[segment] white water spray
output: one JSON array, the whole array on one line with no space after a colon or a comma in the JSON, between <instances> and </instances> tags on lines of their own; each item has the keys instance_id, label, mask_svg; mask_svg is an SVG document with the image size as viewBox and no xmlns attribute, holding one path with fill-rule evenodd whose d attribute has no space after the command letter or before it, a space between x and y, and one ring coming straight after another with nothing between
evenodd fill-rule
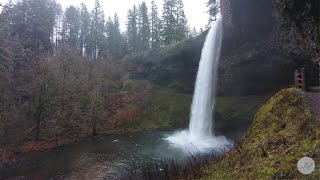
<instances>
[{"instance_id":1,"label":"white water spray","mask_svg":"<svg viewBox=\"0 0 320 180\"><path fill-rule=\"evenodd\" d=\"M220 54L222 41L222 18L218 17L217 21L213 24L208 34L203 48L200 62L198 72L191 110L191 116L190 121L189 130L182 131L175 134L167 138L166 139L175 147L181 148L187 151L192 152L198 151L203 152L214 149L221 149L226 147L230 145L226 138L222 136L216 137L212 131L213 125L213 112L215 101L217 79L218 63L220 58Z\"/></svg>"}]
</instances>

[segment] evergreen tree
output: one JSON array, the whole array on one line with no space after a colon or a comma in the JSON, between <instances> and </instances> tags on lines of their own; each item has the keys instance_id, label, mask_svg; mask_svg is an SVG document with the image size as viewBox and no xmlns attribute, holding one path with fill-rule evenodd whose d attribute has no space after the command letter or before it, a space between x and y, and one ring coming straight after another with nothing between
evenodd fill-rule
<instances>
[{"instance_id":1,"label":"evergreen tree","mask_svg":"<svg viewBox=\"0 0 320 180\"><path fill-rule=\"evenodd\" d=\"M121 54L123 54L121 47L122 42L123 38L120 31L120 25L119 18L116 12L114 15L113 25L114 24L113 32L114 36L114 43L115 49L113 53L113 57L116 59L120 58Z\"/></svg>"},{"instance_id":2,"label":"evergreen tree","mask_svg":"<svg viewBox=\"0 0 320 180\"><path fill-rule=\"evenodd\" d=\"M191 38L192 36L193 38L198 36L198 33L195 26L194 26L190 34Z\"/></svg>"},{"instance_id":3,"label":"evergreen tree","mask_svg":"<svg viewBox=\"0 0 320 180\"><path fill-rule=\"evenodd\" d=\"M128 38L126 33L121 33L120 49L119 59L120 58L124 56L124 55L128 53Z\"/></svg>"},{"instance_id":4,"label":"evergreen tree","mask_svg":"<svg viewBox=\"0 0 320 180\"><path fill-rule=\"evenodd\" d=\"M59 50L59 48L61 44L62 25L63 19L63 12L62 8L60 4L58 4L57 8L57 12L55 20L54 35L55 51L56 54Z\"/></svg>"},{"instance_id":5,"label":"evergreen tree","mask_svg":"<svg viewBox=\"0 0 320 180\"><path fill-rule=\"evenodd\" d=\"M104 31L104 23L105 25L104 17L104 13L100 5L99 0L96 0L94 9L92 11L92 18L90 30L90 39L87 48L87 53L89 53L93 59L97 59L99 55L99 49L102 48L103 43L102 45L104 38L105 40Z\"/></svg>"},{"instance_id":6,"label":"evergreen tree","mask_svg":"<svg viewBox=\"0 0 320 180\"><path fill-rule=\"evenodd\" d=\"M4 5L2 10L0 14L0 72L0 101L4 99L1 98L1 92L5 86L1 86L2 85L6 84L5 82L9 80L10 74L12 73L13 67L14 58L18 59L17 57L19 56L17 52L13 52L16 50L14 49L18 49L20 54L24 53L23 52L19 42L16 38L10 36L11 34L11 19L10 19L12 11L11 11L14 5L13 5L11 1L8 4ZM0 115L2 111L0 109Z\"/></svg>"},{"instance_id":7,"label":"evergreen tree","mask_svg":"<svg viewBox=\"0 0 320 180\"><path fill-rule=\"evenodd\" d=\"M115 45L115 31L114 33L115 26L113 21L111 17L109 17L106 24L106 30L107 38L108 54L109 56L113 56L116 48Z\"/></svg>"},{"instance_id":8,"label":"evergreen tree","mask_svg":"<svg viewBox=\"0 0 320 180\"><path fill-rule=\"evenodd\" d=\"M164 44L167 45L181 41L187 38L188 37L189 29L187 19L184 10L184 5L182 0L164 0L163 13L162 17L163 23L162 33L161 34L163 41Z\"/></svg>"},{"instance_id":9,"label":"evergreen tree","mask_svg":"<svg viewBox=\"0 0 320 180\"><path fill-rule=\"evenodd\" d=\"M187 38L188 32L188 26L187 19L185 15L184 9L184 5L182 1L183 0L176 0L176 21L175 36L175 42L178 42L183 40Z\"/></svg>"},{"instance_id":10,"label":"evergreen tree","mask_svg":"<svg viewBox=\"0 0 320 180\"><path fill-rule=\"evenodd\" d=\"M204 32L203 28L200 28L199 33L200 34L202 34Z\"/></svg>"},{"instance_id":11,"label":"evergreen tree","mask_svg":"<svg viewBox=\"0 0 320 180\"><path fill-rule=\"evenodd\" d=\"M161 34L164 46L165 45L169 45L175 42L175 28L177 23L176 22L176 9L175 11L176 0L164 0L162 16L163 24L163 28Z\"/></svg>"},{"instance_id":12,"label":"evergreen tree","mask_svg":"<svg viewBox=\"0 0 320 180\"><path fill-rule=\"evenodd\" d=\"M66 9L63 24L63 31L62 33L63 41L72 47L76 49L78 44L79 35L80 29L80 23L79 12L77 8L73 6L70 6Z\"/></svg>"},{"instance_id":13,"label":"evergreen tree","mask_svg":"<svg viewBox=\"0 0 320 180\"><path fill-rule=\"evenodd\" d=\"M134 4L133 9L128 11L127 20L127 30L128 48L129 52L137 52L138 50L138 23L137 25L138 17L138 12L136 7Z\"/></svg>"},{"instance_id":14,"label":"evergreen tree","mask_svg":"<svg viewBox=\"0 0 320 180\"><path fill-rule=\"evenodd\" d=\"M109 17L107 22L106 25L107 42L108 50L107 48L108 53L108 57L112 59L116 59L120 58L121 54L123 53L122 51L122 47L123 39L120 30L120 25L118 16L115 12L114 17L113 21L111 17Z\"/></svg>"},{"instance_id":15,"label":"evergreen tree","mask_svg":"<svg viewBox=\"0 0 320 180\"><path fill-rule=\"evenodd\" d=\"M26 49L29 49L36 54L48 52L52 52L53 48L53 36L54 32L55 20L58 5L55 0L26 0L17 2L10 11L15 12L10 15L11 20L10 21L12 29L11 30L13 36L17 36L21 41Z\"/></svg>"},{"instance_id":16,"label":"evergreen tree","mask_svg":"<svg viewBox=\"0 0 320 180\"><path fill-rule=\"evenodd\" d=\"M3 38L8 37L10 36L11 32L10 32L12 28L12 24L11 24L13 16L12 13L13 15L12 11L14 7L14 5L12 1L9 1L6 5L2 5L2 11L0 13L0 31Z\"/></svg>"},{"instance_id":17,"label":"evergreen tree","mask_svg":"<svg viewBox=\"0 0 320 180\"><path fill-rule=\"evenodd\" d=\"M109 59L111 58L111 54L110 47L112 45L113 41L112 39L109 43L109 40L110 36L108 36L110 31L109 30L109 22L111 22L111 28L113 28L113 23L111 18L109 17L107 21L104 25L103 31L98 40L99 40L97 48L98 54L99 59Z\"/></svg>"},{"instance_id":18,"label":"evergreen tree","mask_svg":"<svg viewBox=\"0 0 320 180\"><path fill-rule=\"evenodd\" d=\"M141 51L142 49L142 41L141 30L143 25L141 13L141 5L138 6L137 26L137 51Z\"/></svg>"},{"instance_id":19,"label":"evergreen tree","mask_svg":"<svg viewBox=\"0 0 320 180\"><path fill-rule=\"evenodd\" d=\"M209 25L212 21L216 21L216 18L220 11L220 5L219 1L215 0L209 0L207 4L208 8L209 6L209 10L208 12L210 16L209 21Z\"/></svg>"},{"instance_id":20,"label":"evergreen tree","mask_svg":"<svg viewBox=\"0 0 320 180\"><path fill-rule=\"evenodd\" d=\"M145 1L143 1L141 5L139 7L139 28L138 32L139 42L139 51L143 50L141 51L148 50L150 47L150 25L148 13L148 9Z\"/></svg>"},{"instance_id":21,"label":"evergreen tree","mask_svg":"<svg viewBox=\"0 0 320 180\"><path fill-rule=\"evenodd\" d=\"M80 30L79 43L80 53L82 56L86 54L86 47L88 46L89 42L89 35L90 25L91 19L89 11L88 11L86 6L83 2L81 5L80 16Z\"/></svg>"},{"instance_id":22,"label":"evergreen tree","mask_svg":"<svg viewBox=\"0 0 320 180\"><path fill-rule=\"evenodd\" d=\"M151 46L152 48L156 48L160 47L160 43L161 39L160 35L161 27L161 19L159 18L158 9L157 4L156 6L155 0L152 0L151 5Z\"/></svg>"}]
</instances>

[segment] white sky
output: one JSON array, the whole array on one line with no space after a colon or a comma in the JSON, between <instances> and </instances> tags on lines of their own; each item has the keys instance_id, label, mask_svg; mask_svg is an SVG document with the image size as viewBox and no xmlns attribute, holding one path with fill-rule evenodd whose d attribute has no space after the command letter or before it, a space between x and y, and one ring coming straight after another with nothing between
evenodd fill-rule
<instances>
[{"instance_id":1,"label":"white sky","mask_svg":"<svg viewBox=\"0 0 320 180\"><path fill-rule=\"evenodd\" d=\"M207 24L209 16L208 16L206 4L209 0L183 0L185 7L185 11L190 27L193 28L194 26L199 30L200 28L204 28ZM139 5L143 0L100 0L100 3L107 17L113 17L114 13L117 12L120 19L121 28L124 32L125 28L126 18L128 9L132 8L133 4ZM71 5L79 6L81 2L84 2L87 6L90 12L93 7L95 0L56 0L62 5L64 9L68 6ZM159 11L159 15L161 15L162 9L162 5L164 0L155 0L158 5ZM145 0L149 8L150 13L151 0ZM0 3L4 4L8 2L8 0L0 0Z\"/></svg>"}]
</instances>

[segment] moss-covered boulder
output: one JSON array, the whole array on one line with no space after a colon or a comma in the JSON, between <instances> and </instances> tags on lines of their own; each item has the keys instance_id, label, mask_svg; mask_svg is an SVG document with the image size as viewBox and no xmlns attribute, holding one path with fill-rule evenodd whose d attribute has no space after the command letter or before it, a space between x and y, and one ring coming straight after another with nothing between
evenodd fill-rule
<instances>
[{"instance_id":1,"label":"moss-covered boulder","mask_svg":"<svg viewBox=\"0 0 320 180\"><path fill-rule=\"evenodd\" d=\"M305 100L299 91L295 89L286 89L281 91L271 98L260 110L256 115L252 126L248 132L244 137L240 145L220 159L203 168L204 174L203 179L318 179L320 175L319 165L320 161L320 121L314 117L306 104ZM303 175L297 170L297 161L304 156L312 157L316 162L317 168L313 173L307 176Z\"/></svg>"}]
</instances>

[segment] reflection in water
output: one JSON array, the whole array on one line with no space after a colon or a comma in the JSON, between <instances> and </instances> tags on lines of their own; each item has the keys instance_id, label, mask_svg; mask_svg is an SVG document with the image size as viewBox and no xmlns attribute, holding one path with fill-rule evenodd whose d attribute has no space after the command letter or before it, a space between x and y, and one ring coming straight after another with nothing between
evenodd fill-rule
<instances>
[{"instance_id":1,"label":"reflection in water","mask_svg":"<svg viewBox=\"0 0 320 180\"><path fill-rule=\"evenodd\" d=\"M22 155L20 156L25 160L15 167L10 167L0 168L0 179L4 178L19 179L104 179L113 179L125 170L130 169L152 163L160 162L163 159L173 159L181 161L191 154L187 152L183 152L180 148L176 148L170 145L164 138L169 136L173 132L154 132L152 133L141 133L133 135L111 136L100 136L76 143L71 144L61 148L44 152L35 152ZM116 139L119 141L114 141Z\"/></svg>"}]
</instances>

